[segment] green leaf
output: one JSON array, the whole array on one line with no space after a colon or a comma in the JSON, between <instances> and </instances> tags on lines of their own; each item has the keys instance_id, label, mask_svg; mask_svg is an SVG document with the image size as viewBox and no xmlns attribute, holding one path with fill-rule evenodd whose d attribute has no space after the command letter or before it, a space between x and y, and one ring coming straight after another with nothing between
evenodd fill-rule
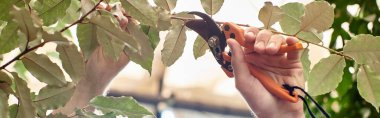
<instances>
[{"instance_id":1,"label":"green leaf","mask_svg":"<svg viewBox=\"0 0 380 118\"><path fill-rule=\"evenodd\" d=\"M80 2L85 0L78 1L80 0L71 0L71 2L68 8L67 8L65 16L57 20L59 21L53 25L49 27L44 27L44 30L49 29L53 30L54 31L59 31L63 29L65 27L69 25L67 24L71 24L73 23L79 19L81 15L81 9L84 9L84 6L80 6ZM70 30L66 30L63 32L61 32L67 36L71 36L71 34ZM88 15L87 19L89 17ZM87 20L86 18L85 20Z\"/></svg>"},{"instance_id":2,"label":"green leaf","mask_svg":"<svg viewBox=\"0 0 380 118\"><path fill-rule=\"evenodd\" d=\"M165 38L164 47L161 51L162 60L163 64L167 66L171 66L182 54L184 50L186 39L186 30L184 25L182 24L174 24L171 28L169 32L166 36Z\"/></svg>"},{"instance_id":3,"label":"green leaf","mask_svg":"<svg viewBox=\"0 0 380 118\"><path fill-rule=\"evenodd\" d=\"M160 40L159 33L159 32L156 28L149 26L145 25L141 25L141 28L146 35L148 35L149 39L152 49L155 49L157 46Z\"/></svg>"},{"instance_id":4,"label":"green leaf","mask_svg":"<svg viewBox=\"0 0 380 118\"><path fill-rule=\"evenodd\" d=\"M177 0L154 0L155 4L158 6L163 8L168 11L171 11L175 8Z\"/></svg>"},{"instance_id":5,"label":"green leaf","mask_svg":"<svg viewBox=\"0 0 380 118\"><path fill-rule=\"evenodd\" d=\"M370 68L370 66L366 65L362 65L359 69L359 71L357 75L357 88L360 94L364 99L370 103L376 108L377 112L379 112L380 100L380 92L379 94L380 88L380 74L378 73L377 73ZM377 66L380 66L380 64L377 64Z\"/></svg>"},{"instance_id":6,"label":"green leaf","mask_svg":"<svg viewBox=\"0 0 380 118\"><path fill-rule=\"evenodd\" d=\"M163 9L164 8L156 7L155 9L158 14L158 18L157 29L160 31L168 30L171 26L172 25L171 22L171 16L170 12Z\"/></svg>"},{"instance_id":7,"label":"green leaf","mask_svg":"<svg viewBox=\"0 0 380 118\"><path fill-rule=\"evenodd\" d=\"M100 110L104 113L110 112L114 112L116 115L120 115L127 116L131 118L140 118L149 115L153 115L153 113L152 113L139 104L138 102L131 97L113 97L97 96L90 101L90 105Z\"/></svg>"},{"instance_id":8,"label":"green leaf","mask_svg":"<svg viewBox=\"0 0 380 118\"><path fill-rule=\"evenodd\" d=\"M5 21L11 21L9 20L13 18L12 17L9 13L10 13L12 7L15 5L19 7L23 6L25 5L24 1L20 0L1 0L0 3L0 10L2 13L0 15L0 20Z\"/></svg>"},{"instance_id":9,"label":"green leaf","mask_svg":"<svg viewBox=\"0 0 380 118\"><path fill-rule=\"evenodd\" d=\"M12 88L11 87L12 83L13 85L12 79L6 72L0 71L0 91L5 92L7 94L14 94L14 92ZM0 106L1 108L1 104Z\"/></svg>"},{"instance_id":10,"label":"green leaf","mask_svg":"<svg viewBox=\"0 0 380 118\"><path fill-rule=\"evenodd\" d=\"M67 84L61 87L54 86L50 86L48 85L39 90L39 94L35 97L33 101L38 108L43 110L44 111L52 109L56 109L65 105L70 99L75 89L75 85L72 83L67 83Z\"/></svg>"},{"instance_id":11,"label":"green leaf","mask_svg":"<svg viewBox=\"0 0 380 118\"><path fill-rule=\"evenodd\" d=\"M123 41L118 39L112 35L111 35L107 32L102 31L102 29L100 28L96 28L97 31L95 32L96 34L97 40L100 46L103 47L102 49L104 56L113 60L113 61L117 61L119 58L120 53L122 52L124 48L124 44ZM109 18L110 22L106 21L111 24L109 25L113 25L117 24L117 20L109 12L102 10L101 11L103 15L103 16ZM115 29L113 30L117 30L119 29ZM100 27L102 27L101 25Z\"/></svg>"},{"instance_id":12,"label":"green leaf","mask_svg":"<svg viewBox=\"0 0 380 118\"><path fill-rule=\"evenodd\" d=\"M42 38L47 41L51 41L62 42L68 42L68 40L67 38L63 37L62 33L60 32L55 32L52 34L49 33L44 31L43 33L42 31ZM66 43L68 44L70 43Z\"/></svg>"},{"instance_id":13,"label":"green leaf","mask_svg":"<svg viewBox=\"0 0 380 118\"><path fill-rule=\"evenodd\" d=\"M2 71L0 71L0 83L5 83L11 85L12 84L12 80L10 76L4 72ZM2 89L1 86L0 89Z\"/></svg>"},{"instance_id":14,"label":"green leaf","mask_svg":"<svg viewBox=\"0 0 380 118\"><path fill-rule=\"evenodd\" d=\"M153 55L153 51L154 51L152 47L148 36L147 36L136 22L130 21L127 26L128 29L133 38L139 43L140 47L139 51L142 53L137 53L131 55L139 55L137 56L132 56L130 59L135 62L139 64L145 69L147 69L151 74L152 67ZM139 58L134 58L136 57L141 57ZM127 53L130 55L132 54Z\"/></svg>"},{"instance_id":15,"label":"green leaf","mask_svg":"<svg viewBox=\"0 0 380 118\"><path fill-rule=\"evenodd\" d=\"M193 47L193 54L195 58L196 59L204 55L205 54L207 49L209 49L209 47L206 41L200 36L198 36L195 41Z\"/></svg>"},{"instance_id":16,"label":"green leaf","mask_svg":"<svg viewBox=\"0 0 380 118\"><path fill-rule=\"evenodd\" d=\"M69 117L68 116L61 113L56 113L54 114L50 114L46 117L49 118L71 118Z\"/></svg>"},{"instance_id":17,"label":"green leaf","mask_svg":"<svg viewBox=\"0 0 380 118\"><path fill-rule=\"evenodd\" d=\"M224 1L225 0L201 0L201 3L203 8L207 14L213 15L217 13L223 5Z\"/></svg>"},{"instance_id":18,"label":"green leaf","mask_svg":"<svg viewBox=\"0 0 380 118\"><path fill-rule=\"evenodd\" d=\"M11 12L10 12L14 17L14 21L18 24L19 28L26 36L28 41L31 41L37 38L37 35L39 28L42 24L42 22L41 22L33 11L31 12L24 8L22 9L16 7L15 6Z\"/></svg>"},{"instance_id":19,"label":"green leaf","mask_svg":"<svg viewBox=\"0 0 380 118\"><path fill-rule=\"evenodd\" d=\"M58 65L54 63L45 55L33 53L27 53L25 57L21 59L25 66L33 76L34 76L40 81L45 83L49 85L59 86L63 86L67 83L65 79L64 75L62 71L58 66Z\"/></svg>"},{"instance_id":20,"label":"green leaf","mask_svg":"<svg viewBox=\"0 0 380 118\"><path fill-rule=\"evenodd\" d=\"M9 109L8 108L9 113L9 117L12 118L16 118L18 107L18 105L16 104L14 104L8 107Z\"/></svg>"},{"instance_id":21,"label":"green leaf","mask_svg":"<svg viewBox=\"0 0 380 118\"><path fill-rule=\"evenodd\" d=\"M344 57L336 55L331 55L328 57L323 59L314 66L310 73L310 77L308 81L308 90L309 94L314 96L324 94L329 92L333 90L338 86L342 79L343 71L344 67L346 66Z\"/></svg>"},{"instance_id":22,"label":"green leaf","mask_svg":"<svg viewBox=\"0 0 380 118\"><path fill-rule=\"evenodd\" d=\"M85 14L89 12L96 4L95 2L97 1L94 0L80 0L80 10L82 14ZM91 13L90 13L87 18L91 18L97 13L95 12Z\"/></svg>"},{"instance_id":23,"label":"green leaf","mask_svg":"<svg viewBox=\"0 0 380 118\"><path fill-rule=\"evenodd\" d=\"M370 63L372 64L368 64L373 71L380 74L380 63Z\"/></svg>"},{"instance_id":24,"label":"green leaf","mask_svg":"<svg viewBox=\"0 0 380 118\"><path fill-rule=\"evenodd\" d=\"M13 67L14 67L15 71L19 74L19 77L23 78L27 78L27 75L26 75L28 71L25 67L23 63L20 61L16 61Z\"/></svg>"},{"instance_id":25,"label":"green leaf","mask_svg":"<svg viewBox=\"0 0 380 118\"><path fill-rule=\"evenodd\" d=\"M97 115L91 112L87 112L82 109L77 109L75 113L77 114L75 115L79 117L77 118L116 118L116 114L114 112L110 112L103 115Z\"/></svg>"},{"instance_id":26,"label":"green leaf","mask_svg":"<svg viewBox=\"0 0 380 118\"><path fill-rule=\"evenodd\" d=\"M128 48L130 48L132 52L137 52L139 51L137 47L139 47L139 45L137 41L131 36L120 28L121 27L116 26L115 23L112 22L111 17L107 16L103 16L97 15L99 16L96 16L91 19L90 18L90 23L94 24L96 27L96 33L105 33L111 37L113 38L124 42Z\"/></svg>"},{"instance_id":27,"label":"green leaf","mask_svg":"<svg viewBox=\"0 0 380 118\"><path fill-rule=\"evenodd\" d=\"M334 20L334 9L328 2L324 1L315 1L310 3L305 6L305 14L301 19L301 26L300 24L301 29L299 30L304 31L310 31L313 29L317 30L317 32L321 32L326 30L330 28Z\"/></svg>"},{"instance_id":28,"label":"green leaf","mask_svg":"<svg viewBox=\"0 0 380 118\"><path fill-rule=\"evenodd\" d=\"M0 36L1 34L1 33L4 28L7 24L7 22L3 21L0 20Z\"/></svg>"},{"instance_id":29,"label":"green leaf","mask_svg":"<svg viewBox=\"0 0 380 118\"><path fill-rule=\"evenodd\" d=\"M309 59L309 50L310 49L306 48L301 52L301 61L303 69L303 73L305 81L308 81L310 74L310 69L311 71L310 67L311 63Z\"/></svg>"},{"instance_id":30,"label":"green leaf","mask_svg":"<svg viewBox=\"0 0 380 118\"><path fill-rule=\"evenodd\" d=\"M349 70L349 68L353 66L354 62L353 60L346 60L346 67L344 69L343 79L341 83L340 83L336 89L337 93L338 91L339 97L340 98L344 97L345 94L352 88L353 84L353 75Z\"/></svg>"},{"instance_id":31,"label":"green leaf","mask_svg":"<svg viewBox=\"0 0 380 118\"><path fill-rule=\"evenodd\" d=\"M3 54L8 52L16 48L17 48L18 44L18 33L17 35L18 28L17 24L14 22L8 22L8 23L4 28L1 33L0 38L0 54Z\"/></svg>"},{"instance_id":32,"label":"green leaf","mask_svg":"<svg viewBox=\"0 0 380 118\"><path fill-rule=\"evenodd\" d=\"M131 60L139 64L144 68L149 70L150 73L153 56L153 50L150 45L149 39L148 38L144 33L143 31L139 30L138 26L133 22L135 21L130 21L127 26L127 28L131 30L130 31L131 35L122 30L113 23L112 22L109 16L95 16L89 21L98 27L97 28L97 33L104 33L106 34L113 39L123 41L126 47L123 51L128 55Z\"/></svg>"},{"instance_id":33,"label":"green leaf","mask_svg":"<svg viewBox=\"0 0 380 118\"><path fill-rule=\"evenodd\" d=\"M49 25L54 24L58 20L66 15L66 11L69 6L70 6L71 2L71 0L37 0L32 7L33 7L33 9L37 11L41 19L42 17L44 24L45 25Z\"/></svg>"},{"instance_id":34,"label":"green leaf","mask_svg":"<svg viewBox=\"0 0 380 118\"><path fill-rule=\"evenodd\" d=\"M113 59L115 61L117 61L119 58L120 53L123 51L124 47L124 45L122 41L115 39L109 35L105 33L101 32L97 32L97 34L99 45L103 47L103 49L102 47L104 53L103 54L107 57Z\"/></svg>"},{"instance_id":35,"label":"green leaf","mask_svg":"<svg viewBox=\"0 0 380 118\"><path fill-rule=\"evenodd\" d=\"M80 15L80 9L79 11L80 7L81 9L80 2L81 1L71 0L71 2L69 6L66 11L66 15L62 18L64 19L61 19L61 22L66 23L66 24L74 22L79 19Z\"/></svg>"},{"instance_id":36,"label":"green leaf","mask_svg":"<svg viewBox=\"0 0 380 118\"><path fill-rule=\"evenodd\" d=\"M18 77L17 73L12 73L16 87L15 89L17 98L18 98L19 107L17 109L17 115L16 113L17 118L34 118L36 113L35 108L32 103L32 99L30 95L30 89L27 87L27 83L25 81Z\"/></svg>"},{"instance_id":37,"label":"green leaf","mask_svg":"<svg viewBox=\"0 0 380 118\"><path fill-rule=\"evenodd\" d=\"M3 118L9 118L8 113L9 112L8 109L8 102L9 94L2 90L0 90L0 117Z\"/></svg>"},{"instance_id":38,"label":"green leaf","mask_svg":"<svg viewBox=\"0 0 380 118\"><path fill-rule=\"evenodd\" d=\"M367 34L360 34L355 37L347 42L343 49L343 53L353 58L356 62L357 63L361 64L380 63L380 37L375 37L371 35Z\"/></svg>"},{"instance_id":39,"label":"green leaf","mask_svg":"<svg viewBox=\"0 0 380 118\"><path fill-rule=\"evenodd\" d=\"M182 12L175 14L172 16L178 17L190 19L195 19L195 16L191 14L188 14L188 12ZM173 25L179 25L184 24L184 21L175 19L172 19L171 22Z\"/></svg>"},{"instance_id":40,"label":"green leaf","mask_svg":"<svg viewBox=\"0 0 380 118\"><path fill-rule=\"evenodd\" d=\"M296 35L297 37L310 42L314 43L318 43L322 42L323 36L322 32L320 33L318 33L314 30L313 30L309 32L302 31L300 32Z\"/></svg>"},{"instance_id":41,"label":"green leaf","mask_svg":"<svg viewBox=\"0 0 380 118\"><path fill-rule=\"evenodd\" d=\"M157 27L156 26L158 19L157 14L153 8L147 1L148 0L138 0L140 1L132 0L120 0L120 3L121 1L123 7L127 13L131 16L136 19L143 24L149 25L155 27Z\"/></svg>"},{"instance_id":42,"label":"green leaf","mask_svg":"<svg viewBox=\"0 0 380 118\"><path fill-rule=\"evenodd\" d=\"M79 24L77 28L77 34L79 45L84 56L85 60L89 60L88 59L92 53L98 46L99 45L96 32L97 30L97 28L95 24L90 23L88 24Z\"/></svg>"},{"instance_id":43,"label":"green leaf","mask_svg":"<svg viewBox=\"0 0 380 118\"><path fill-rule=\"evenodd\" d=\"M76 46L73 44L69 45L58 45L56 50L59 52L59 58L61 59L62 63L62 65L65 70L70 76L72 80L74 83L78 83L80 79L84 78L85 74L85 61L81 53L78 51L77 46Z\"/></svg>"},{"instance_id":44,"label":"green leaf","mask_svg":"<svg viewBox=\"0 0 380 118\"><path fill-rule=\"evenodd\" d=\"M281 9L277 6L272 6L274 5L270 2L265 2L265 3L264 7L261 8L259 12L259 20L263 23L265 28L268 29L276 22L281 20L281 19L284 15L284 14Z\"/></svg>"},{"instance_id":45,"label":"green leaf","mask_svg":"<svg viewBox=\"0 0 380 118\"><path fill-rule=\"evenodd\" d=\"M289 34L296 34L300 29L301 18L304 14L304 10L305 8L303 4L302 3L294 2L290 2L292 3L288 3L280 7L284 14L282 19L279 22L280 25L283 32Z\"/></svg>"}]
</instances>

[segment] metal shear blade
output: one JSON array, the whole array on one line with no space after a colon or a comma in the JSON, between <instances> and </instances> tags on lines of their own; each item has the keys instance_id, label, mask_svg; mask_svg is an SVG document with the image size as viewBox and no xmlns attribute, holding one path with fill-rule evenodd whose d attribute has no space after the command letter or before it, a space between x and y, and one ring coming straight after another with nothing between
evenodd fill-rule
<instances>
[{"instance_id":1,"label":"metal shear blade","mask_svg":"<svg viewBox=\"0 0 380 118\"><path fill-rule=\"evenodd\" d=\"M186 22L185 25L196 32L207 42L209 46L211 51L219 64L226 68L228 68L227 66L231 64L226 64L222 56L222 52L224 52L227 45L226 43L226 39L224 34L221 30L217 24L211 17L206 14L199 12L189 12L189 14L193 14L198 16L202 18L203 19L195 20L191 20Z\"/></svg>"}]
</instances>

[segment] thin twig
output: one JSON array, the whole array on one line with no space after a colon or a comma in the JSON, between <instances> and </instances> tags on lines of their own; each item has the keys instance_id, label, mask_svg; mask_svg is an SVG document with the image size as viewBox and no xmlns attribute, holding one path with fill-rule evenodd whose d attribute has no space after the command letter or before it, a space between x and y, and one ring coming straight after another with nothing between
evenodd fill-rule
<instances>
[{"instance_id":1,"label":"thin twig","mask_svg":"<svg viewBox=\"0 0 380 118\"><path fill-rule=\"evenodd\" d=\"M75 25L82 22L84 19L85 18L94 11L95 11L97 7L103 0L100 0L93 8L79 19L70 25L65 27L59 31L62 32Z\"/></svg>"},{"instance_id":2,"label":"thin twig","mask_svg":"<svg viewBox=\"0 0 380 118\"><path fill-rule=\"evenodd\" d=\"M309 44L312 44L328 50L333 53L344 57L348 59L353 60L352 57L351 57L347 55L345 55L341 52L339 52L330 48L324 46L320 44L312 42L309 41L304 39L297 36L292 35L281 32L271 30L272 33L279 34L287 36L292 36L298 38L300 40Z\"/></svg>"},{"instance_id":3,"label":"thin twig","mask_svg":"<svg viewBox=\"0 0 380 118\"><path fill-rule=\"evenodd\" d=\"M48 41L43 42L40 44L31 48L28 48L29 41L27 41L27 44L25 50L23 51L11 60L0 67L0 70L3 70L4 69L9 65L15 61L20 60L22 57L23 56L28 53L34 50L35 50L40 47L44 46ZM96 10L96 7L104 0L100 0L90 11L81 17L81 18L70 25L65 27L61 30L59 31L62 32L75 25L83 21L84 19L85 18L91 13Z\"/></svg>"},{"instance_id":4,"label":"thin twig","mask_svg":"<svg viewBox=\"0 0 380 118\"><path fill-rule=\"evenodd\" d=\"M332 53L345 57L346 59L353 60L353 58L347 55L345 55L341 52L339 52L335 50L329 48L317 43L311 42L307 40L301 38L290 34L287 34L285 33L272 30L268 30L275 34L279 34L287 36L292 36L298 38L300 40L309 44L312 44L317 46L328 50ZM196 20L198 19L191 18L187 18L181 17L171 16L171 19L176 19L185 21L192 20ZM235 23L236 25L246 27L251 27L250 25L246 24L241 24ZM226 22L214 21L218 24L222 24ZM263 28L258 28L261 30L263 30Z\"/></svg>"},{"instance_id":5,"label":"thin twig","mask_svg":"<svg viewBox=\"0 0 380 118\"><path fill-rule=\"evenodd\" d=\"M0 67L0 70L4 69L9 65L15 61L16 61L22 58L22 56L30 52L35 50L40 47L44 46L48 41L44 41L46 42L43 42L33 47L28 49L27 47L23 52L22 52L15 57L11 60Z\"/></svg>"}]
</instances>

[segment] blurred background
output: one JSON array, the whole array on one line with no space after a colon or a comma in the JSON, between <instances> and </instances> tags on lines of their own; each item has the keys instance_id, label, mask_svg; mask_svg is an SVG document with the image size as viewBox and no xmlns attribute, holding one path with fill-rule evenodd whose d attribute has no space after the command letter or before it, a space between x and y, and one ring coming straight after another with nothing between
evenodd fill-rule
<instances>
[{"instance_id":1,"label":"blurred background","mask_svg":"<svg viewBox=\"0 0 380 118\"><path fill-rule=\"evenodd\" d=\"M252 117L251 113L248 108L244 100L236 89L233 78L229 78L225 75L220 66L215 60L211 52L207 51L205 55L195 60L193 54L193 44L198 34L192 31L186 31L187 39L185 49L181 57L171 67L164 67L160 59L160 54L165 37L167 32L161 32L160 35L161 40L156 49L153 65L153 71L151 75L145 70L135 63L131 62L122 70L109 87L108 95L115 96L132 96L140 102L144 104L158 115L156 117L169 118L181 118L224 117L229 118ZM223 5L219 12L212 17L217 21L226 21L244 24L248 24L252 26L262 27L263 26L258 19L258 14L265 1L257 0L225 0ZM191 11L204 11L199 0L178 0L174 12ZM311 56L315 64L320 58L327 57L328 53L323 50L316 48ZM305 0L299 1L281 0L271 1L275 5L279 6L291 2L300 2L305 4L309 2ZM277 23L274 28L281 29ZM325 34L331 36L331 30ZM330 39L327 35L326 40Z\"/></svg>"},{"instance_id":2,"label":"blurred background","mask_svg":"<svg viewBox=\"0 0 380 118\"><path fill-rule=\"evenodd\" d=\"M162 48L163 40L161 40L159 46L155 51L155 59L153 63L153 72L151 76L138 65L131 63L119 74L109 87L108 95L119 96L124 95L129 96L133 96L139 101L143 103L153 111L157 113L157 117L168 118L184 118L195 117L199 118L206 117L221 117L225 118L246 117L252 117L247 105L234 86L234 79L226 76L217 63L210 52L197 59L193 58L192 45L197 36L196 32L188 31L187 36L186 46L183 54L176 63L169 67L164 67L160 60L160 52ZM332 49L341 51L346 41L358 34L371 34L375 36L380 36L380 12L379 10L380 0L326 0L335 7L335 18L331 29L323 32L323 45ZM338 88L330 93L315 97L320 104L328 111L333 118L378 118L379 116L375 108L365 101L359 94L356 88L356 78L352 76L353 68L354 65L352 61L346 61L348 65L344 72L343 79ZM226 21L244 24L259 27L263 26L258 19L258 14L265 1L257 0L225 0L221 10L212 17L218 21ZM177 5L173 12L190 11L199 11L204 12L199 0L178 0ZM324 49L310 45L309 58L311 62L311 67L321 59L328 56L329 52ZM269 0L275 5L279 6L291 2L309 3L312 0ZM313 111L319 117L323 117L312 104ZM160 32L161 39L164 39L166 32ZM282 30L277 23L273 27L278 30Z\"/></svg>"},{"instance_id":3,"label":"blurred background","mask_svg":"<svg viewBox=\"0 0 380 118\"><path fill-rule=\"evenodd\" d=\"M193 44L197 36L196 32L190 31L186 31L187 37L185 50L181 57L171 67L166 67L162 64L160 54L165 37L168 32L160 32L161 41L155 51L155 55L153 65L153 69L151 74L135 63L131 62L118 74L108 87L108 91L104 94L111 96L132 96L160 118L217 118L221 117L226 118L243 118L252 117L251 112L243 99L235 87L233 78L228 78L217 63L211 53L208 50L205 55L195 60L193 54ZM346 40L350 40L352 36L359 34L367 33L380 36L380 12L378 7L380 4L380 0L326 0L335 7L335 20L332 29L328 30L323 33L323 45L341 52ZM356 80L351 73L353 68L346 68L344 74L344 78L337 89L327 94L316 97L317 101L330 113L332 117L342 118L346 117L351 118L356 118L379 117L379 115L372 106L361 98L356 88ZM218 21L226 21L244 24L259 27L263 26L258 19L258 14L265 1L259 0L225 0L221 10L212 17ZM178 0L174 12L191 11L199 11L204 12L199 0ZM309 59L311 60L311 67L321 59L330 55L327 50L310 45ZM291 2L300 2L306 4L312 0L269 0L275 5L279 6ZM38 90L44 85L36 80L30 80L31 85L27 85L34 91ZM275 24L274 29L281 30L279 24ZM354 62L346 62L352 67ZM317 109L313 109L314 113L318 113ZM153 0L148 1L154 5Z\"/></svg>"}]
</instances>

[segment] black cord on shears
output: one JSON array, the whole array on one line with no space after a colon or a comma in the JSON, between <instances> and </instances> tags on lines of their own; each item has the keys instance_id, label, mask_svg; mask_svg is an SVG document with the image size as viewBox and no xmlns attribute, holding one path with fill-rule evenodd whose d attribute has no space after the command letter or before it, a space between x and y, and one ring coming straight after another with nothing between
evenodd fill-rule
<instances>
[{"instance_id":1,"label":"black cord on shears","mask_svg":"<svg viewBox=\"0 0 380 118\"><path fill-rule=\"evenodd\" d=\"M320 111L324 114L326 118L330 118L329 114L311 97L305 90L297 86L291 86L287 84L283 84L283 87L288 90L291 95L293 96L293 92L295 89L299 89L300 90L315 104ZM312 118L315 118L315 115L314 115L309 107L309 106L306 100L303 96L299 95L297 96L302 99L302 100L306 106L309 113Z\"/></svg>"}]
</instances>

